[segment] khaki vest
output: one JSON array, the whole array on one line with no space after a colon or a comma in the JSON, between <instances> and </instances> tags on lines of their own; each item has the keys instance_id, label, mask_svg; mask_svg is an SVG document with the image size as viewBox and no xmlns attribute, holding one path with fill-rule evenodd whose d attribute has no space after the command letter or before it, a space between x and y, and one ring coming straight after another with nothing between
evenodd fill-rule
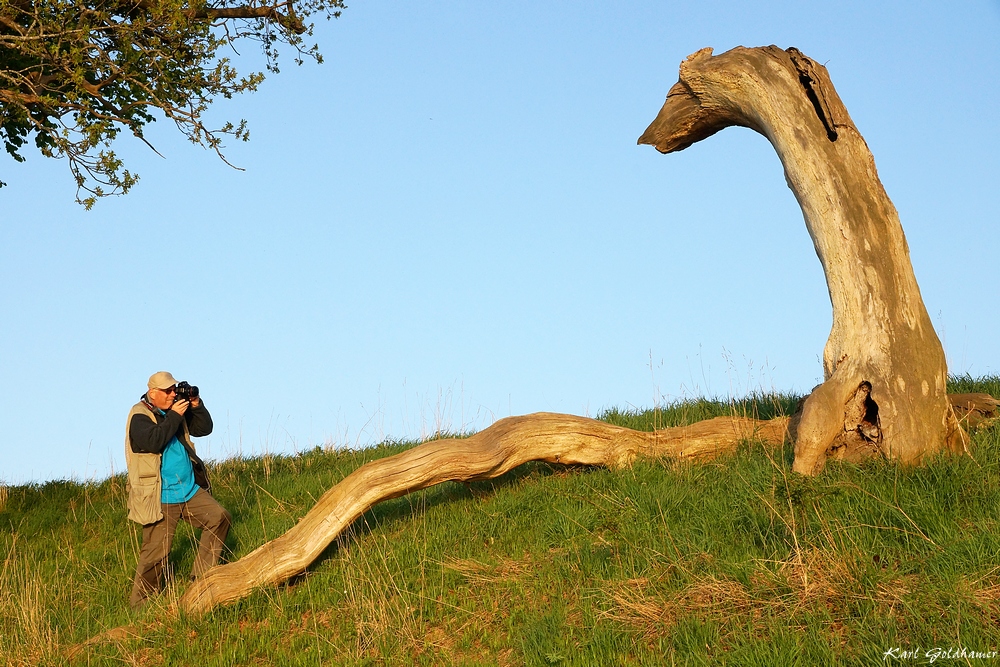
<instances>
[{"instance_id":1,"label":"khaki vest","mask_svg":"<svg viewBox=\"0 0 1000 667\"><path fill-rule=\"evenodd\" d=\"M127 491L128 518L143 525L154 523L163 518L161 506L161 464L162 454L138 453L132 451L129 429L133 416L137 414L147 415L155 424L156 420L153 412L141 401L131 409L127 419L125 441L125 457L128 474ZM193 453L194 447L185 419L182 425L181 437Z\"/></svg>"}]
</instances>

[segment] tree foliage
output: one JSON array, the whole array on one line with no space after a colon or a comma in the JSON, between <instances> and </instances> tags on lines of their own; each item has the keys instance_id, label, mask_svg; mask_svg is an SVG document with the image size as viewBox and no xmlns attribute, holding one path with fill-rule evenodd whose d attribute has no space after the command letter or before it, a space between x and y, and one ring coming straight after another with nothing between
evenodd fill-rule
<instances>
[{"instance_id":1,"label":"tree foliage","mask_svg":"<svg viewBox=\"0 0 1000 667\"><path fill-rule=\"evenodd\" d=\"M266 58L266 70L278 72L278 46L293 48L297 65L307 58L323 61L316 45L308 46L304 39L312 34L311 15L339 16L344 0L38 0L0 0L0 133L7 153L19 162L25 161L24 151L31 142L46 157L65 158L77 185L77 200L89 209L100 196L127 193L138 179L112 151L112 140L125 131L144 141L143 128L158 117L171 120L191 142L215 151L224 161L222 142L226 136L245 141L249 138L246 121L229 122L216 129L205 126L204 114L213 100L256 90L264 78L264 72L239 73L227 54L243 42L256 43Z\"/></svg>"}]
</instances>

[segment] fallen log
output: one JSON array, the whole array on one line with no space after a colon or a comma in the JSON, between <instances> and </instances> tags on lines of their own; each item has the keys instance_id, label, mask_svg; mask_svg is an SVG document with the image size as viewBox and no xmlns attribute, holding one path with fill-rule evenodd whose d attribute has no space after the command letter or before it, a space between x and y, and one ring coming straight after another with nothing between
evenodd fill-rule
<instances>
[{"instance_id":1,"label":"fallen log","mask_svg":"<svg viewBox=\"0 0 1000 667\"><path fill-rule=\"evenodd\" d=\"M529 461L620 468L639 458L660 457L703 460L734 450L740 442L753 439L778 447L786 440L789 422L788 416L765 421L739 417L720 417L685 426L642 432L583 417L550 413L505 418L468 438L432 440L401 453L364 464L324 494L315 505L292 529L234 562L217 566L191 584L177 603L187 613L204 613L218 605L241 599L258 587L278 584L302 572L363 513L377 503L449 481L464 482L496 478Z\"/></svg>"},{"instance_id":2,"label":"fallen log","mask_svg":"<svg viewBox=\"0 0 1000 667\"><path fill-rule=\"evenodd\" d=\"M754 440L775 448L794 439L801 414L764 421L741 417L721 417L645 433L587 418L555 413L539 413L506 418L467 438L441 439L427 442L399 454L364 464L328 491L304 517L286 533L232 563L217 566L189 586L177 603L184 612L199 614L247 596L258 587L279 584L306 570L338 536L374 504L449 481L466 482L496 478L529 461L621 468L640 458L668 457L680 460L705 461L735 450L742 441ZM948 398L968 428L997 418L999 402L987 394L954 394ZM840 460L857 460L847 448L830 456Z\"/></svg>"}]
</instances>

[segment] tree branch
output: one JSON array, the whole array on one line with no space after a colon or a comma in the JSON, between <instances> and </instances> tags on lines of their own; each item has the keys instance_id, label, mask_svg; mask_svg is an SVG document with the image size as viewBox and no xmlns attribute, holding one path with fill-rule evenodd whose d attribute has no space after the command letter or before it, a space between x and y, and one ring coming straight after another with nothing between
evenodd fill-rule
<instances>
[{"instance_id":1,"label":"tree branch","mask_svg":"<svg viewBox=\"0 0 1000 667\"><path fill-rule=\"evenodd\" d=\"M278 6L254 7L249 5L245 6L228 8L205 8L194 11L189 11L188 15L192 18L211 20L246 19L262 18L272 20L296 34L304 34L307 29L300 19L291 11L292 5L289 1L286 5L289 13L283 14L278 10Z\"/></svg>"}]
</instances>

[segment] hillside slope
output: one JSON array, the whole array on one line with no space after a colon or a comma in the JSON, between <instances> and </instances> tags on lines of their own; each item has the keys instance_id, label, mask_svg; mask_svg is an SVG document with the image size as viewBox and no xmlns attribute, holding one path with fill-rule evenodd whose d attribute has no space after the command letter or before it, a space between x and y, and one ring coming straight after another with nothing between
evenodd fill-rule
<instances>
[{"instance_id":1,"label":"hillside slope","mask_svg":"<svg viewBox=\"0 0 1000 667\"><path fill-rule=\"evenodd\" d=\"M178 583L157 603L136 614L126 604L138 547L136 529L125 520L123 476L92 484L65 482L10 488L0 497L0 657L9 665L140 665L623 664L871 664L912 651L959 650L986 655L1000 646L1000 425L976 432L971 457L941 458L922 468L905 468L881 462L860 466L832 465L816 480L790 474L791 450L770 451L752 442L710 465L647 460L621 471L528 464L495 481L468 485L450 483L381 504L369 512L304 575L283 588L266 590L200 618L177 617L167 609L185 582L195 551L191 530L182 526L173 551ZM228 545L235 559L288 529L326 489L368 460L402 451L413 443L387 443L372 449L225 461L212 466L215 494L235 517ZM637 428L671 425L731 412L769 415L791 411L796 398L778 395L730 405L704 400L641 413L608 411L603 418ZM955 379L955 390L1000 393L1000 379Z\"/></svg>"}]
</instances>

